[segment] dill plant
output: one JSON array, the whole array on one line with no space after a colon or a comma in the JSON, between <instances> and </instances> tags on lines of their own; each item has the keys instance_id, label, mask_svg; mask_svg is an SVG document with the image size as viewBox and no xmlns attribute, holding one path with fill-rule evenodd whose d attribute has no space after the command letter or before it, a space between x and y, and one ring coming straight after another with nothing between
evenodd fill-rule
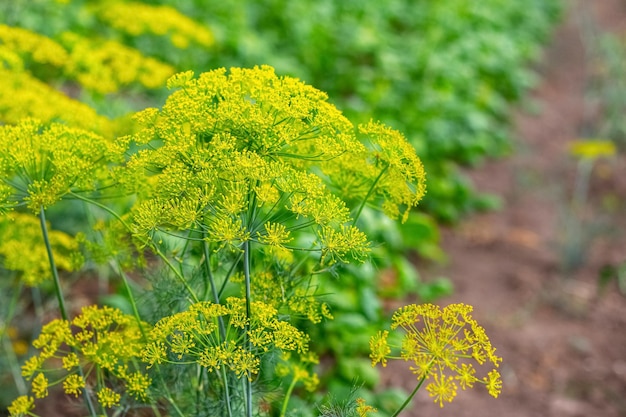
<instances>
[{"instance_id":1,"label":"dill plant","mask_svg":"<svg viewBox=\"0 0 626 417\"><path fill-rule=\"evenodd\" d=\"M390 217L405 220L425 193L425 172L418 156L400 133L374 120L356 127L329 102L326 94L292 77L279 77L269 65L247 69L219 69L196 76L190 71L173 75L166 84L173 91L161 109L149 108L134 115L137 127L132 134L110 140L89 132L59 124L44 125L32 120L0 128L2 204L4 211L24 207L38 214L62 317L47 324L34 344L40 353L27 361L21 373L31 381L31 394L18 397L9 408L11 416L32 415L36 400L48 396L48 387L60 384L67 395L84 394L91 416L151 406L154 415L289 415L291 398L297 390L316 391L319 381L314 368L319 360L309 345L310 337L300 329L303 322L315 324L332 319L332 310L316 292L317 284L344 264L367 262L372 245L356 223L365 206L379 207ZM132 308L131 316L109 307L88 306L74 318L68 316L46 220L46 208L71 198L109 215L106 223L95 223L103 248L86 233L77 239L116 268ZM132 252L149 274L162 275L179 298L165 305L139 304L138 299L160 299L158 284L140 290L126 273ZM374 410L360 398L347 408L361 417ZM126 211L110 201L116 193L132 203ZM450 338L450 331L432 335L434 340ZM327 416L334 408L328 405L322 413Z\"/></svg>"}]
</instances>

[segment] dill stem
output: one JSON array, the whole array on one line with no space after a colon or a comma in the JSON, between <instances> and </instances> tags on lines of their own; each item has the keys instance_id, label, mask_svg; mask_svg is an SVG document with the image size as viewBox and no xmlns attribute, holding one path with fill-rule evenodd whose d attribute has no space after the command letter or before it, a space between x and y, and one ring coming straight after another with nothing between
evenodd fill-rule
<instances>
[{"instance_id":1,"label":"dill stem","mask_svg":"<svg viewBox=\"0 0 626 417\"><path fill-rule=\"evenodd\" d=\"M417 392L423 384L427 376L428 375L424 375L418 384L406 400L394 413L391 417L397 417L411 401Z\"/></svg>"},{"instance_id":2,"label":"dill stem","mask_svg":"<svg viewBox=\"0 0 626 417\"><path fill-rule=\"evenodd\" d=\"M207 277L209 281L215 304L220 304L218 291L213 274L211 270L210 261L210 253L209 242L203 240L204 262ZM227 408L228 416L232 417L232 413L229 386L229 380L224 367L222 367L221 371L224 382L224 394ZM218 320L220 334L220 338L224 341L226 341L226 332L223 317L219 315Z\"/></svg>"},{"instance_id":3,"label":"dill stem","mask_svg":"<svg viewBox=\"0 0 626 417\"><path fill-rule=\"evenodd\" d=\"M12 345L8 334L8 330L15 313L17 302L23 288L23 283L20 281L18 290L13 293L11 298L8 311L5 320L4 328L1 331L0 337L2 338L3 345L7 354L10 365L9 366L11 370L14 381L19 394L24 396L28 391L21 373L20 366L16 354Z\"/></svg>"},{"instance_id":4,"label":"dill stem","mask_svg":"<svg viewBox=\"0 0 626 417\"><path fill-rule=\"evenodd\" d=\"M280 417L285 417L287 409L288 403L294 388L298 380L298 378L294 376L294 377L291 383L286 392L285 397L282 404Z\"/></svg>"},{"instance_id":5,"label":"dill stem","mask_svg":"<svg viewBox=\"0 0 626 417\"><path fill-rule=\"evenodd\" d=\"M47 227L44 207L41 205L39 214L43 239L45 244L53 280L55 293L59 304L59 309L63 320L69 323L69 319L57 269L50 241ZM83 394L87 406L91 416L95 417L97 415L90 397L89 396L87 389L83 389ZM83 367L79 366L79 375L84 379ZM75 347L71 349L75 352Z\"/></svg>"},{"instance_id":6,"label":"dill stem","mask_svg":"<svg viewBox=\"0 0 626 417\"><path fill-rule=\"evenodd\" d=\"M251 314L251 289L250 266L250 241L246 240L243 244L244 257L243 261L243 265L245 281L246 305L246 317L247 319L245 327L244 344L249 353L250 351L251 353L252 347L249 337ZM248 371L245 379L246 395L246 417L252 417L252 388L250 371Z\"/></svg>"},{"instance_id":7,"label":"dill stem","mask_svg":"<svg viewBox=\"0 0 626 417\"><path fill-rule=\"evenodd\" d=\"M376 185L382 177L384 173L385 173L389 166L388 163L381 171L377 177L372 184L366 195L360 205L356 213L351 226L355 226L357 221L361 214L368 200L372 194L374 190Z\"/></svg>"}]
</instances>

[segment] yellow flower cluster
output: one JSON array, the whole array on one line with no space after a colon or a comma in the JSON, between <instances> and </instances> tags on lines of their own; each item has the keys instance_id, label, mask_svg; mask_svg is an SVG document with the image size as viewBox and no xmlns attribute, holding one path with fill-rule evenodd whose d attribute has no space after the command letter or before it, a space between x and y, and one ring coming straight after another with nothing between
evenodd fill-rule
<instances>
[{"instance_id":1,"label":"yellow flower cluster","mask_svg":"<svg viewBox=\"0 0 626 417\"><path fill-rule=\"evenodd\" d=\"M48 64L62 69L68 59L68 53L63 47L53 40L43 35L38 34L26 29L0 24L0 48L12 51L19 55L22 59L27 58L40 64Z\"/></svg>"},{"instance_id":2,"label":"yellow flower cluster","mask_svg":"<svg viewBox=\"0 0 626 417\"><path fill-rule=\"evenodd\" d=\"M32 415L32 411L34 408L34 398L30 396L23 395L14 400L8 408L8 410L10 417L24 417Z\"/></svg>"},{"instance_id":3,"label":"yellow flower cluster","mask_svg":"<svg viewBox=\"0 0 626 417\"><path fill-rule=\"evenodd\" d=\"M320 382L317 374L308 370L309 367L319 363L319 358L311 352L308 352L304 355L298 355L298 360L294 360L293 356L290 352L286 352L281 355L280 360L275 366L275 371L277 376L283 378L290 376L292 380L290 384L292 387L301 382L306 390L313 393L317 388Z\"/></svg>"},{"instance_id":4,"label":"yellow flower cluster","mask_svg":"<svg viewBox=\"0 0 626 417\"><path fill-rule=\"evenodd\" d=\"M245 299L230 297L224 305L207 302L201 302L191 305L189 310L166 317L157 322L150 334L150 343L143 351L143 360L151 365L163 363L186 363L195 362L213 372L225 367L236 374L238 378L245 376L250 378L260 370L260 355L273 349L303 353L308 352L308 336L287 322L279 320L277 310L262 302L251 302L251 317L247 319ZM226 328L224 338L219 333L219 319L224 321ZM242 343L247 338L252 346L252 350L247 349ZM248 330L244 339L244 328Z\"/></svg>"},{"instance_id":5,"label":"yellow flower cluster","mask_svg":"<svg viewBox=\"0 0 626 417\"><path fill-rule=\"evenodd\" d=\"M0 255L2 259L2 267L8 270L18 271L20 280L28 286L35 286L51 278L50 266L42 235L40 220L36 217L29 214L15 213L10 213L5 216L0 217ZM48 235L54 255L57 268L61 270L72 271L76 270L82 266L83 259L78 249L78 244L74 238L60 231L51 230Z\"/></svg>"},{"instance_id":6,"label":"yellow flower cluster","mask_svg":"<svg viewBox=\"0 0 626 417\"><path fill-rule=\"evenodd\" d=\"M87 131L56 123L46 126L35 120L27 119L14 126L0 126L0 180L4 187L1 191L4 200L0 202L0 208L6 209L18 204L25 204L36 213L42 208L47 208L71 191L86 191L95 190L99 181L108 178L107 164L110 160L119 159L120 150L100 136ZM13 190L11 195L7 186Z\"/></svg>"},{"instance_id":7,"label":"yellow flower cluster","mask_svg":"<svg viewBox=\"0 0 626 417\"><path fill-rule=\"evenodd\" d=\"M5 69L0 66L0 112L0 121L14 125L24 118L35 117L45 123L56 121L63 121L69 125L90 130L107 135L114 129L111 120L97 114L95 110L87 105L69 97L41 81L24 71L17 71Z\"/></svg>"},{"instance_id":8,"label":"yellow flower cluster","mask_svg":"<svg viewBox=\"0 0 626 417\"><path fill-rule=\"evenodd\" d=\"M22 375L32 380L31 388L35 398L45 398L48 394L48 387L62 382L65 394L79 396L88 384L79 371L80 366L86 374L95 373L97 384L101 385L105 375L110 381L111 375L124 385L126 393L138 400L144 400L148 397L151 379L139 370L131 371L136 366L145 345L140 326L148 326L144 323L139 324L134 317L123 314L119 310L108 307L87 306L79 315L70 322L58 319L52 321L44 325L38 338L33 342L33 346L40 350L39 354L28 359L22 368ZM104 407L111 407L119 404L120 394L104 386L100 386L96 397ZM57 373L59 361L67 374L59 378ZM53 372L56 380L51 384L46 375ZM18 406L23 408L28 404L22 399Z\"/></svg>"},{"instance_id":9,"label":"yellow flower cluster","mask_svg":"<svg viewBox=\"0 0 626 417\"><path fill-rule=\"evenodd\" d=\"M616 154L616 146L611 140L578 140L572 142L570 145L570 150L571 154L583 159L597 159L603 157L609 157Z\"/></svg>"},{"instance_id":10,"label":"yellow flower cluster","mask_svg":"<svg viewBox=\"0 0 626 417\"><path fill-rule=\"evenodd\" d=\"M88 38L75 33L64 32L57 41L22 28L0 25L0 60L8 67L15 71L27 67L26 60L49 65L62 71L63 75L75 79L85 88L101 93L112 93L137 81L146 88L159 88L175 72L174 68L153 58L144 56L137 50L111 40Z\"/></svg>"},{"instance_id":11,"label":"yellow flower cluster","mask_svg":"<svg viewBox=\"0 0 626 417\"><path fill-rule=\"evenodd\" d=\"M130 2L115 1L106 2L96 9L96 16L110 26L133 36L148 34L160 36L169 36L173 45L182 49L186 48L193 42L206 47L213 45L213 36L208 28L183 15L174 8L167 6L155 6L137 2Z\"/></svg>"},{"instance_id":12,"label":"yellow flower cluster","mask_svg":"<svg viewBox=\"0 0 626 417\"><path fill-rule=\"evenodd\" d=\"M334 319L327 303L320 301L311 288L312 283L304 284L299 279L295 279L292 271L284 271L278 270L271 272L272 264L261 262L253 274L254 278L251 283L251 287L255 300L263 302L277 309L282 313L297 317L303 317L316 324L321 322L323 318ZM243 283L243 275L237 275L231 278L232 283ZM274 260L276 255L272 253L270 257Z\"/></svg>"},{"instance_id":13,"label":"yellow flower cluster","mask_svg":"<svg viewBox=\"0 0 626 417\"><path fill-rule=\"evenodd\" d=\"M112 93L132 83L137 82L148 88L156 88L162 86L167 79L175 72L174 68L153 58L147 57L136 50L114 41L84 37L75 33L67 32L62 34L59 41L69 52L69 57L63 69L67 75L75 79L84 87L100 93Z\"/></svg>"},{"instance_id":14,"label":"yellow flower cluster","mask_svg":"<svg viewBox=\"0 0 626 417\"><path fill-rule=\"evenodd\" d=\"M195 79L192 72L180 73L169 79L167 87L180 89L170 95L162 110L148 109L137 115L137 121L143 128L135 134L122 139L123 143L133 142L146 147L129 160L127 173L132 179L120 181L135 184L144 172L155 173L148 182L151 188L143 193L150 197L143 201L135 212L135 234L149 236L160 228L203 230L212 242L235 247L247 239L282 249L291 249L293 231L312 227L318 238L314 244L322 254L321 261L326 264L364 259L370 249L366 236L353 226L348 226L350 212L344 201L356 195L357 204L373 196L382 200L385 211L395 215L416 205L425 192L423 168L414 151L399 133L378 123L372 123L360 127L363 142L358 139L354 126L330 103L324 93L291 77L278 77L270 66L250 69L232 68L229 73L222 69L204 73ZM360 192L347 184L357 182ZM329 177L331 187L323 181Z\"/></svg>"},{"instance_id":15,"label":"yellow flower cluster","mask_svg":"<svg viewBox=\"0 0 626 417\"><path fill-rule=\"evenodd\" d=\"M410 368L420 381L430 381L426 387L431 397L443 407L445 401L451 402L456 396L458 382L462 389L472 388L475 383L483 383L492 397L497 397L501 391L502 384L498 371L492 368L484 378L477 378L473 362L482 365L489 361L496 368L502 360L497 356L484 330L471 316L472 307L464 304L452 304L443 309L431 304L402 306L392 317L392 329L402 328L405 332L400 346L393 346L388 342L389 331L382 331L370 339L371 358L373 366L380 362L385 366L388 358L409 361L413 363ZM391 356L393 347L400 350L400 356Z\"/></svg>"}]
</instances>

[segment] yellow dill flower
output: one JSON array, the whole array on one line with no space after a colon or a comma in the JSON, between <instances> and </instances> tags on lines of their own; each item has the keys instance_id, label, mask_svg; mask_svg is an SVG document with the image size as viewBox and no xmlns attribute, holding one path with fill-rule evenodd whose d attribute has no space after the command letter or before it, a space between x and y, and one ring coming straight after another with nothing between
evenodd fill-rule
<instances>
[{"instance_id":1,"label":"yellow dill flower","mask_svg":"<svg viewBox=\"0 0 626 417\"><path fill-rule=\"evenodd\" d=\"M32 391L36 398L45 398L48 394L48 380L43 373L38 373L35 377L32 382Z\"/></svg>"},{"instance_id":2,"label":"yellow dill flower","mask_svg":"<svg viewBox=\"0 0 626 417\"><path fill-rule=\"evenodd\" d=\"M579 140L571 142L570 146L570 153L575 156L584 159L597 159L603 157L609 157L616 154L616 147L613 141L607 140Z\"/></svg>"},{"instance_id":3,"label":"yellow dill flower","mask_svg":"<svg viewBox=\"0 0 626 417\"><path fill-rule=\"evenodd\" d=\"M20 280L29 286L36 286L52 278L45 245L43 240L40 221L37 217L26 213L10 213L0 219L0 260L4 268L9 270L18 271ZM72 271L79 269L82 265L83 258L79 251L77 240L62 232L54 230L49 230L49 238L55 258L56 265L59 270Z\"/></svg>"},{"instance_id":4,"label":"yellow dill flower","mask_svg":"<svg viewBox=\"0 0 626 417\"><path fill-rule=\"evenodd\" d=\"M156 88L164 85L167 79L175 72L174 68L153 58L143 56L139 51L114 41L84 37L75 33L67 32L61 35L59 41L70 53L64 68L66 74L74 78L85 88L101 93L111 93L133 83L138 82L147 88Z\"/></svg>"},{"instance_id":5,"label":"yellow dill flower","mask_svg":"<svg viewBox=\"0 0 626 417\"><path fill-rule=\"evenodd\" d=\"M97 396L99 402L102 406L106 408L110 408L116 406L118 406L121 398L120 394L107 387L104 387L98 391Z\"/></svg>"},{"instance_id":6,"label":"yellow dill flower","mask_svg":"<svg viewBox=\"0 0 626 417\"><path fill-rule=\"evenodd\" d=\"M433 382L429 384L426 388L430 395L430 396L434 398L434 401L439 403L440 407L443 407L443 401L452 402L456 395L457 386L454 382L453 377L450 376L446 377L445 375L433 374Z\"/></svg>"},{"instance_id":7,"label":"yellow dill flower","mask_svg":"<svg viewBox=\"0 0 626 417\"><path fill-rule=\"evenodd\" d=\"M195 362L212 372L226 367L239 378L245 376L249 378L260 371L260 354L276 348L280 351L294 351L304 353L308 351L308 336L291 324L278 318L278 311L270 305L256 301L251 304L251 318L247 320L245 299L229 297L224 305L207 302L194 303L188 310L163 318L155 325L150 334L151 343L143 349L143 357L150 365L167 361L175 364L178 360L182 363ZM230 336L228 341L221 340L218 323L220 317L226 325L226 333ZM242 345L244 330L249 325L247 336L254 349L250 350Z\"/></svg>"},{"instance_id":8,"label":"yellow dill flower","mask_svg":"<svg viewBox=\"0 0 626 417\"><path fill-rule=\"evenodd\" d=\"M82 393L82 389L86 388L85 387L85 383L84 379L80 376L76 374L72 374L67 377L63 382L63 388L65 393L69 395L73 395L77 397Z\"/></svg>"},{"instance_id":9,"label":"yellow dill flower","mask_svg":"<svg viewBox=\"0 0 626 417\"><path fill-rule=\"evenodd\" d=\"M62 67L68 59L68 53L61 45L46 36L38 34L26 29L0 24L0 45L21 55L29 58L33 61L42 64L49 64L56 67Z\"/></svg>"},{"instance_id":10,"label":"yellow dill flower","mask_svg":"<svg viewBox=\"0 0 626 417\"><path fill-rule=\"evenodd\" d=\"M172 43L177 47L182 49L187 48L191 41L206 47L213 45L213 36L209 29L202 25L183 15L174 8L167 6L155 6L137 2L126 2L117 1L104 3L101 7L96 9L97 16L103 21L112 27L133 36L138 36L144 34L150 34L160 36L169 36Z\"/></svg>"},{"instance_id":11,"label":"yellow dill flower","mask_svg":"<svg viewBox=\"0 0 626 417\"><path fill-rule=\"evenodd\" d=\"M23 395L14 400L8 408L8 410L10 417L24 417L32 415L31 411L34 409L34 398L29 396Z\"/></svg>"},{"instance_id":12,"label":"yellow dill flower","mask_svg":"<svg viewBox=\"0 0 626 417\"><path fill-rule=\"evenodd\" d=\"M464 304L451 304L443 309L431 304L405 306L396 311L392 318L392 329L401 328L405 331L400 346L389 345L387 331L380 332L370 339L372 366L379 362L385 366L386 360L399 358L412 363L410 368L420 381L429 381L425 388L440 406L455 399L457 390L457 380L462 389L471 388L477 382L484 384L491 395L497 397L501 389L501 379L496 369L502 359L495 355L495 351L484 330L471 316L472 307ZM494 367L482 380L475 376L476 370L473 361L480 365L490 362ZM398 355L392 355L392 348L400 351Z\"/></svg>"},{"instance_id":13,"label":"yellow dill flower","mask_svg":"<svg viewBox=\"0 0 626 417\"><path fill-rule=\"evenodd\" d=\"M26 72L6 70L0 66L0 90L4 92L0 96L0 120L7 123L16 124L22 119L28 117L35 117L45 123L53 121L64 121L69 125L94 131L103 134L108 134L114 130L114 125L110 120L97 114L95 110L86 104L70 98L34 77Z\"/></svg>"},{"instance_id":14,"label":"yellow dill flower","mask_svg":"<svg viewBox=\"0 0 626 417\"><path fill-rule=\"evenodd\" d=\"M329 227L322 227L319 233L320 243L322 254L321 262L326 263L331 265L338 261L345 262L352 260L363 261L371 250L367 238L364 233L353 226L342 226L339 230Z\"/></svg>"},{"instance_id":15,"label":"yellow dill flower","mask_svg":"<svg viewBox=\"0 0 626 417\"><path fill-rule=\"evenodd\" d=\"M70 352L69 354L62 359L63 367L65 370L70 371L75 367L78 367L80 362L78 357L74 352Z\"/></svg>"},{"instance_id":16,"label":"yellow dill flower","mask_svg":"<svg viewBox=\"0 0 626 417\"><path fill-rule=\"evenodd\" d=\"M355 401L357 402L357 406L356 411L359 417L367 417L368 413L373 413L377 412L377 409L371 406L366 404L366 402L363 398L359 398Z\"/></svg>"},{"instance_id":17,"label":"yellow dill flower","mask_svg":"<svg viewBox=\"0 0 626 417\"><path fill-rule=\"evenodd\" d=\"M372 366L374 366L380 362L384 368L387 364L387 356L391 353L391 349L387 342L389 331L385 330L386 331L378 331L377 334L370 339L370 349L371 353L370 356L372 360Z\"/></svg>"},{"instance_id":18,"label":"yellow dill flower","mask_svg":"<svg viewBox=\"0 0 626 417\"><path fill-rule=\"evenodd\" d=\"M106 165L110 156L108 142L102 137L91 132L59 124L52 124L45 126L35 120L27 119L14 126L0 126L0 178L15 189L15 200L27 203L28 207L36 213L42 208L46 208L58 201L73 189L77 191L94 190L99 179L109 177Z\"/></svg>"},{"instance_id":19,"label":"yellow dill flower","mask_svg":"<svg viewBox=\"0 0 626 417\"><path fill-rule=\"evenodd\" d=\"M81 313L70 322L58 319L44 325L38 338L33 342L33 346L40 350L40 354L28 360L22 368L23 375L29 377L36 373L32 386L33 393L37 399L47 394L48 382L42 373L53 369L59 371L59 361L67 372L56 379L53 384L63 383L63 389L67 394L78 396L85 385L83 378L76 374L75 367L82 366L86 373L92 373L96 376L97 386L101 388L98 394L98 399L106 408L120 403L121 395L102 387L103 381L110 381L116 384L123 383L129 386L129 393L135 398L148 396L146 385L150 384L148 377L141 378L138 361L147 346L139 326L149 326L145 323L139 324L133 316L126 315L116 309L109 307L88 306L83 308ZM131 366L135 372L129 372Z\"/></svg>"},{"instance_id":20,"label":"yellow dill flower","mask_svg":"<svg viewBox=\"0 0 626 417\"><path fill-rule=\"evenodd\" d=\"M265 244L272 246L282 246L287 243L293 240L289 232L283 224L269 222L264 225L265 230L265 234L261 234L260 232L257 232L259 242Z\"/></svg>"},{"instance_id":21,"label":"yellow dill flower","mask_svg":"<svg viewBox=\"0 0 626 417\"><path fill-rule=\"evenodd\" d=\"M259 373L260 362L259 358L250 352L241 347L239 347L236 351L231 354L228 363L229 368L233 371L238 378L245 376L251 381L253 379L252 375Z\"/></svg>"},{"instance_id":22,"label":"yellow dill flower","mask_svg":"<svg viewBox=\"0 0 626 417\"><path fill-rule=\"evenodd\" d=\"M124 378L126 381L126 390L132 397L136 399L145 401L148 397L148 391L150 386L152 382L151 378L142 373L138 372L135 372Z\"/></svg>"},{"instance_id":23,"label":"yellow dill flower","mask_svg":"<svg viewBox=\"0 0 626 417\"><path fill-rule=\"evenodd\" d=\"M5 45L0 44L0 68L5 68L11 71L22 71L24 68L24 63L21 57L14 51L10 48Z\"/></svg>"},{"instance_id":24,"label":"yellow dill flower","mask_svg":"<svg viewBox=\"0 0 626 417\"><path fill-rule=\"evenodd\" d=\"M496 399L501 392L502 388L502 382L500 374L495 370L489 372L488 377L484 377L482 382L485 383L487 389L490 395L491 395Z\"/></svg>"}]
</instances>

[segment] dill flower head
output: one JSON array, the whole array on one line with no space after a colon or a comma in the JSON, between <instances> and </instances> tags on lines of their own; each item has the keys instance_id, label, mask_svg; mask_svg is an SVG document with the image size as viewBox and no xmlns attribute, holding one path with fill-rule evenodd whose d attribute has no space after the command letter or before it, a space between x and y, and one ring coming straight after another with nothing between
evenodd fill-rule
<instances>
[{"instance_id":1,"label":"dill flower head","mask_svg":"<svg viewBox=\"0 0 626 417\"><path fill-rule=\"evenodd\" d=\"M601 140L598 139L594 140L581 140L573 141L570 145L570 153L575 156L582 159L589 159L591 160L603 157L610 157L616 155L616 147L613 141L607 140Z\"/></svg>"},{"instance_id":2,"label":"dill flower head","mask_svg":"<svg viewBox=\"0 0 626 417\"><path fill-rule=\"evenodd\" d=\"M28 286L36 286L52 277L41 230L40 220L32 214L12 212L0 218L0 255L3 267L9 270L17 271L22 282ZM49 237L56 263L57 268L68 271L74 271L81 267L84 259L78 249L78 243L73 237L57 230L49 230Z\"/></svg>"},{"instance_id":3,"label":"dill flower head","mask_svg":"<svg viewBox=\"0 0 626 417\"><path fill-rule=\"evenodd\" d=\"M477 383L484 384L491 396L497 397L501 391L502 383L497 369L502 359L497 356L484 330L471 316L472 307L464 304L452 304L442 309L431 304L404 306L394 313L392 320L392 329L401 328L405 331L400 346L393 346L388 339L389 333L385 331L380 332L370 340L371 356L373 366L380 362L385 367L387 359L402 359L413 364L410 368L420 381L428 381L426 388L430 395L441 406L455 398L458 384L462 389L471 388ZM476 365L484 365L488 363L494 367L482 379L476 376ZM399 356L392 356L392 350L399 351Z\"/></svg>"},{"instance_id":4,"label":"dill flower head","mask_svg":"<svg viewBox=\"0 0 626 417\"><path fill-rule=\"evenodd\" d=\"M150 334L150 343L143 351L143 360L151 365L167 362L172 363L184 363L195 362L212 372L225 367L239 378L246 376L250 378L259 372L262 354L275 349L285 352L294 351L303 354L308 352L308 336L287 322L279 319L277 309L259 301L251 303L251 318L246 317L245 299L230 297L224 305L208 302L201 302L191 305L188 310L164 318L157 322ZM226 328L226 335L220 334L219 319L224 321ZM244 348L244 339L248 339L253 349Z\"/></svg>"},{"instance_id":5,"label":"dill flower head","mask_svg":"<svg viewBox=\"0 0 626 417\"><path fill-rule=\"evenodd\" d=\"M87 129L103 134L107 134L114 131L114 125L108 118L98 115L95 110L86 104L71 98L36 78L26 71L22 70L12 70L4 69L0 64L0 89L3 93L0 97L0 120L6 123L17 124L25 117L35 117L45 123L56 121L63 121L71 126Z\"/></svg>"},{"instance_id":6,"label":"dill flower head","mask_svg":"<svg viewBox=\"0 0 626 417\"><path fill-rule=\"evenodd\" d=\"M0 178L5 187L12 187L13 195L5 195L4 201L0 201L0 208L6 209L18 204L25 204L36 213L41 209L49 207L71 191L86 191L95 189L99 181L108 177L107 162L119 157L117 149L102 137L94 133L60 124L44 125L34 119L26 119L14 126L0 126Z\"/></svg>"},{"instance_id":7,"label":"dill flower head","mask_svg":"<svg viewBox=\"0 0 626 417\"><path fill-rule=\"evenodd\" d=\"M59 41L69 52L69 57L63 68L67 75L73 77L84 87L90 90L105 94L115 92L129 84L137 82L148 88L158 88L174 73L174 68L153 58L145 56L139 51L114 41L84 37L75 33L67 32L62 34Z\"/></svg>"},{"instance_id":8,"label":"dill flower head","mask_svg":"<svg viewBox=\"0 0 626 417\"><path fill-rule=\"evenodd\" d=\"M114 28L133 36L138 36L144 34L150 34L158 36L168 36L173 44L177 47L183 49L193 42L206 47L213 45L213 35L206 27L183 15L174 8L167 6L156 6L138 2L113 1L104 3L95 10L98 18Z\"/></svg>"},{"instance_id":9,"label":"dill flower head","mask_svg":"<svg viewBox=\"0 0 626 417\"><path fill-rule=\"evenodd\" d=\"M23 395L14 400L8 408L8 410L10 417L23 417L27 416L32 415L31 412L34 408L34 398L30 396Z\"/></svg>"},{"instance_id":10,"label":"dill flower head","mask_svg":"<svg viewBox=\"0 0 626 417\"><path fill-rule=\"evenodd\" d=\"M138 179L143 173L149 180L119 180L123 183L146 183L139 205L134 211L133 229L137 235L150 238L159 230L196 230L206 234L206 239L220 248L236 248L250 240L281 250L292 250L299 241L296 231L309 233L316 238L312 246L321 253L321 264L331 265L337 262L362 261L371 251L366 236L352 224L351 209L359 212L364 203L381 205L386 212L395 217L415 206L424 194L424 173L420 160L401 134L378 123L372 122L357 129L328 100L326 94L294 78L277 76L270 66L247 69L235 68L214 70L195 77L192 71L177 74L168 80L168 87L178 89L170 95L162 109L148 109L135 116L141 129L131 136L119 140L125 143L133 142L144 148L131 157L126 167L127 177Z\"/></svg>"},{"instance_id":11,"label":"dill flower head","mask_svg":"<svg viewBox=\"0 0 626 417\"><path fill-rule=\"evenodd\" d=\"M32 344L40 353L28 359L22 368L22 375L32 380L32 392L37 399L47 396L49 386L62 383L63 391L69 395L79 396L88 384L78 371L79 367L83 369L84 374L96 374L97 398L104 407L111 407L119 404L121 395L103 384L109 383L116 386L123 385L127 393L136 400L145 400L149 395L152 380L142 372L140 362L141 355L146 343L139 326L149 326L145 323L138 324L134 317L127 315L116 309L108 307L88 306L70 322L58 318L44 325L38 338ZM54 378L48 379L45 374L53 374Z\"/></svg>"},{"instance_id":12,"label":"dill flower head","mask_svg":"<svg viewBox=\"0 0 626 417\"><path fill-rule=\"evenodd\" d=\"M0 24L0 46L12 51L24 58L28 58L33 61L40 64L48 64L57 67L62 67L67 60L68 54L66 50L54 40L26 29Z\"/></svg>"}]
</instances>

